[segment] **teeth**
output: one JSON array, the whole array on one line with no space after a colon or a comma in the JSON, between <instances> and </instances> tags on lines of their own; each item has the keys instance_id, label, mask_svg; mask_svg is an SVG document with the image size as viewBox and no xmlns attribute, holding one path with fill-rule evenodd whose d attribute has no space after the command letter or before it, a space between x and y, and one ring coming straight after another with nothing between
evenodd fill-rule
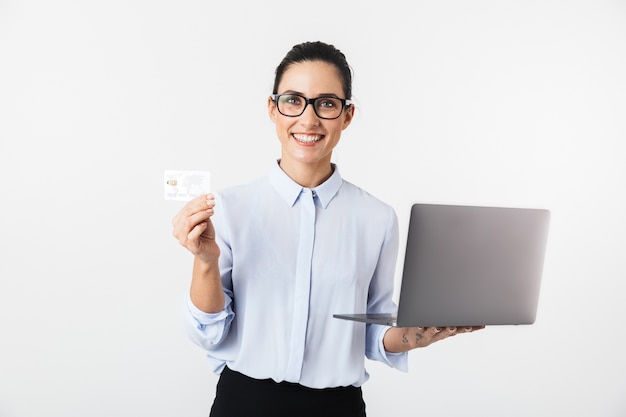
<instances>
[{"instance_id":1,"label":"teeth","mask_svg":"<svg viewBox=\"0 0 626 417\"><path fill-rule=\"evenodd\" d=\"M322 137L321 135L313 135L297 134L293 134L294 138L301 142L308 143L319 141Z\"/></svg>"}]
</instances>

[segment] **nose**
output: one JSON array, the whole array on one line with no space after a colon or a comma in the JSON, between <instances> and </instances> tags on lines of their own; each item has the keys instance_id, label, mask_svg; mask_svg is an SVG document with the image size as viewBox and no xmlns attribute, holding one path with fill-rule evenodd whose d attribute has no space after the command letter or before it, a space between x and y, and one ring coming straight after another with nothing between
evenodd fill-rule
<instances>
[{"instance_id":1,"label":"nose","mask_svg":"<svg viewBox=\"0 0 626 417\"><path fill-rule=\"evenodd\" d=\"M313 104L309 103L302 114L299 119L300 123L306 126L315 126L319 124L320 120L315 111Z\"/></svg>"}]
</instances>

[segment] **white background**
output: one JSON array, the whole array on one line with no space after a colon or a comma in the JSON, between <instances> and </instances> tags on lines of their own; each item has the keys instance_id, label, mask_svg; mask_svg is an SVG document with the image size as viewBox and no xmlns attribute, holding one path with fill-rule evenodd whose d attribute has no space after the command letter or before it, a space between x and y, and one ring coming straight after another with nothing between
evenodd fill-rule
<instances>
[{"instance_id":1,"label":"white background","mask_svg":"<svg viewBox=\"0 0 626 417\"><path fill-rule=\"evenodd\" d=\"M371 380L363 386L370 415L487 416L626 416L626 363L623 342L626 282L625 159L626 109L626 1L515 1L257 1L137 0L86 1L0 0L0 417L207 416L217 378L210 373L202 351L186 339L180 321L180 307L189 283L191 256L172 238L170 221L182 203L163 200L162 174L165 169L210 170L215 189L263 176L280 153L277 138L265 110L276 66L292 45L307 40L323 40L343 49L355 71L354 86L357 114L334 155L343 176L394 206L405 231L411 202L544 206L553 212L537 322L533 326L492 328L411 352L408 375L368 361Z\"/></svg>"}]
</instances>

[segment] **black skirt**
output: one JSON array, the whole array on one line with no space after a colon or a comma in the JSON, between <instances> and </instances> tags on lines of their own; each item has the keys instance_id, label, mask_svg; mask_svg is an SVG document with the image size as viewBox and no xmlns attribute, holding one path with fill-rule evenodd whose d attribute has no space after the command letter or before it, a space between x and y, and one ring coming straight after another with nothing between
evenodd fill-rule
<instances>
[{"instance_id":1,"label":"black skirt","mask_svg":"<svg viewBox=\"0 0 626 417\"><path fill-rule=\"evenodd\" d=\"M285 382L277 383L271 379L257 380L225 367L218 382L216 390L216 396L209 417L365 417L366 413L361 388L352 386L322 389L313 389L297 384Z\"/></svg>"}]
</instances>

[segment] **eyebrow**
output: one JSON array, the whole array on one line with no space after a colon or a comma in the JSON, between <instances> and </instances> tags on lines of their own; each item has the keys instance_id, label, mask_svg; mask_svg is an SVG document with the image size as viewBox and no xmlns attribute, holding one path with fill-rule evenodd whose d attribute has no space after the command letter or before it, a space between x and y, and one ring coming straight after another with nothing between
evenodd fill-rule
<instances>
[{"instance_id":1,"label":"eyebrow","mask_svg":"<svg viewBox=\"0 0 626 417\"><path fill-rule=\"evenodd\" d=\"M340 98L339 96L333 93L323 93L314 98L326 97L335 98ZM301 92L293 90L288 90L286 91L278 94L292 94L299 95L305 97L307 96Z\"/></svg>"}]
</instances>

